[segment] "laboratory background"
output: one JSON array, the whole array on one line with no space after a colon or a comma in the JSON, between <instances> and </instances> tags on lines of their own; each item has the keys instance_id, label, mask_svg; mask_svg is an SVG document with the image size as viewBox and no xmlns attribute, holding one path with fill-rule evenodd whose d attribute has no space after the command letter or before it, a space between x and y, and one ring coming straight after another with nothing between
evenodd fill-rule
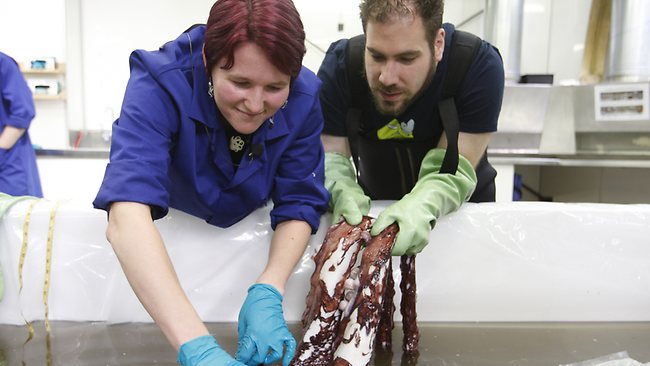
<instances>
[{"instance_id":1,"label":"laboratory background","mask_svg":"<svg viewBox=\"0 0 650 366\"><path fill-rule=\"evenodd\" d=\"M607 2L595 0L447 0L444 20L487 39L499 47L505 63L507 83L498 129L489 147L491 162L498 168L497 201L517 199L574 202L650 203L650 173L647 158L650 148L650 119L648 115L649 37L650 6L643 0L613 0L612 18L599 9ZM40 93L35 98L37 115L29 131L37 153L45 198L93 197L102 178L111 136L111 124L118 116L126 83L129 75L128 56L134 48L155 49L193 24L205 22L204 15L213 0L199 0L190 2L145 0L100 2L76 0L0 1L0 42L3 50L24 65L26 79L35 88L40 83ZM308 51L303 64L316 71L331 41L361 33L357 2L334 0L323 6L319 1L295 0L306 29ZM605 97L612 91L635 95L626 102L628 109ZM48 70L30 70L30 61L49 60Z\"/></svg>"},{"instance_id":2,"label":"laboratory background","mask_svg":"<svg viewBox=\"0 0 650 366\"><path fill-rule=\"evenodd\" d=\"M650 363L650 143L650 0L445 0L444 19L497 45L504 60L506 84L498 128L488 147L490 163L497 169L496 202L464 204L460 210L439 220L430 235L427 249L417 256L417 310L421 334L419 361L401 359L400 314L396 314L392 353L376 357L381 365L511 365L530 366L641 365ZM18 202L9 209L0 207L0 272L4 277L4 299L0 293L0 364L93 365L176 364L173 353L132 291L105 236L106 212L91 208L108 162L112 123L118 117L129 73L128 55L135 49L154 50L192 26L204 22L214 0L0 0L0 50L17 60L34 95L36 116L28 130L36 152L44 199ZM232 353L236 346L237 313L244 298L243 284L254 282L271 236L268 204L225 231L177 210L156 221L184 288L202 318ZM316 72L331 42L362 33L357 0L294 0L305 27L307 48L304 65ZM323 241L331 219L327 213L288 284L283 305L287 319L297 334L314 265L313 255ZM387 202L373 202L371 216L386 207ZM395 279L399 281L399 264L394 263ZM188 252L206 253L199 258L188 256Z\"/></svg>"}]
</instances>

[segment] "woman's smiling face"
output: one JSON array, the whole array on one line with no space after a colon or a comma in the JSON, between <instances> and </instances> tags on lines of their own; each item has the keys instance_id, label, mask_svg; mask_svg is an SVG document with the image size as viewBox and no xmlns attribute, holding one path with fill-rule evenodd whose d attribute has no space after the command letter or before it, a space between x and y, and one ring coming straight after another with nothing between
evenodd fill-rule
<instances>
[{"instance_id":1,"label":"woman's smiling face","mask_svg":"<svg viewBox=\"0 0 650 366\"><path fill-rule=\"evenodd\" d=\"M285 103L289 95L290 75L281 72L269 61L267 56L261 48L252 42L243 42L234 49L234 64L229 70L221 67L227 63L225 59L221 60L218 67L214 68L211 73L214 90L214 99L219 110L231 126L238 132L244 134L250 134L254 132Z\"/></svg>"}]
</instances>

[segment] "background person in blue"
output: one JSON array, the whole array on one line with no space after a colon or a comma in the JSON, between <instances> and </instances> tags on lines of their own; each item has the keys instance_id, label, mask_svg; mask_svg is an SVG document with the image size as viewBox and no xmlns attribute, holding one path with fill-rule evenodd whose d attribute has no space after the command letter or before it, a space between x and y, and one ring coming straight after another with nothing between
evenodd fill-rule
<instances>
[{"instance_id":1,"label":"background person in blue","mask_svg":"<svg viewBox=\"0 0 650 366\"><path fill-rule=\"evenodd\" d=\"M28 133L28 129L35 115L33 96L15 60L0 51L0 192L15 196L22 196L26 195L38 197L43 196L36 160L36 156Z\"/></svg>"},{"instance_id":2,"label":"background person in blue","mask_svg":"<svg viewBox=\"0 0 650 366\"><path fill-rule=\"evenodd\" d=\"M130 58L131 75L127 86L120 117L114 122L110 158L103 182L94 203L94 207L108 211L107 236L136 295L178 353L178 362L184 365L254 365L282 360L287 366L295 351L296 343L285 323L282 307L284 286L327 207L328 194L323 185L323 152L319 137L323 122L318 97L319 81L315 74L301 66L305 50L303 25L291 0L218 0L212 7L206 26L193 27L155 52L135 51ZM266 267L251 287L239 314L237 360L227 354L210 334L180 286L160 235L152 221L164 216L172 206L220 227L229 227L269 201L273 200L271 224L274 231Z\"/></svg>"},{"instance_id":3,"label":"background person in blue","mask_svg":"<svg viewBox=\"0 0 650 366\"><path fill-rule=\"evenodd\" d=\"M426 246L431 229L439 217L455 210L465 201L495 201L494 179L496 172L487 160L487 148L492 132L496 131L504 87L504 74L502 61L497 49L473 35L455 30L451 24L442 24L443 0L363 0L359 6L366 44L360 41L358 69L353 69L354 41L345 39L332 43L317 74L322 81L321 100L325 122L322 139L326 153L325 167L326 185L331 194L330 204L335 221L342 215L349 224L357 224L368 211L371 199L397 200L380 213L372 228L372 235L377 235L390 224L397 222L399 229L392 255L417 254ZM350 159L351 154L358 172L358 179ZM464 70L457 65L467 65Z\"/></svg>"}]
</instances>

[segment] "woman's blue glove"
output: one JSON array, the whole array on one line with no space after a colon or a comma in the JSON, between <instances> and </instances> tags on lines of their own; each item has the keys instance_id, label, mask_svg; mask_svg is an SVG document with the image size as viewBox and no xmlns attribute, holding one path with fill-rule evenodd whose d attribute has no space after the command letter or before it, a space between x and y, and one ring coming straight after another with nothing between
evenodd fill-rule
<instances>
[{"instance_id":1,"label":"woman's blue glove","mask_svg":"<svg viewBox=\"0 0 650 366\"><path fill-rule=\"evenodd\" d=\"M213 336L209 335L199 337L195 338L181 345L178 356L177 361L180 365L187 366L245 366L233 358L224 350L219 345Z\"/></svg>"},{"instance_id":2,"label":"woman's blue glove","mask_svg":"<svg viewBox=\"0 0 650 366\"><path fill-rule=\"evenodd\" d=\"M247 297L239 313L238 333L239 337L236 359L249 365L270 364L278 361L282 358L282 366L288 366L296 351L296 341L288 329L283 315L282 304L283 297L273 286L266 284L255 284L249 288Z\"/></svg>"}]
</instances>

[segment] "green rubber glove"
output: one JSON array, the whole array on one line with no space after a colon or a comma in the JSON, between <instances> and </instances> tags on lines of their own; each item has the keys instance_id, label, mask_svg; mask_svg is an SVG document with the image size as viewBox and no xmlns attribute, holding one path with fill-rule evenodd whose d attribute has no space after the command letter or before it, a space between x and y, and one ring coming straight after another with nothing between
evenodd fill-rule
<instances>
[{"instance_id":1,"label":"green rubber glove","mask_svg":"<svg viewBox=\"0 0 650 366\"><path fill-rule=\"evenodd\" d=\"M6 194L7 193L0 192L0 220L2 219L6 212L8 212L11 207L18 202L24 200L28 199L35 200L40 199L32 196L14 196Z\"/></svg>"},{"instance_id":2,"label":"green rubber glove","mask_svg":"<svg viewBox=\"0 0 650 366\"><path fill-rule=\"evenodd\" d=\"M361 221L363 216L368 214L370 206L370 198L366 196L356 180L355 171L349 158L339 153L330 153L325 153L325 186L330 194L329 206L333 213L332 219L333 223L337 223L342 215L349 225L358 225Z\"/></svg>"},{"instance_id":3,"label":"green rubber glove","mask_svg":"<svg viewBox=\"0 0 650 366\"><path fill-rule=\"evenodd\" d=\"M457 171L455 175L439 173L445 153L445 149L432 149L427 153L422 162L417 182L411 191L398 201L390 205L378 216L371 229L371 235L376 236L392 223L397 222L399 229L392 251L392 256L414 255L422 251L428 243L429 234L438 218L459 208L461 204L469 199L476 186L477 178L473 167L470 162L459 154L459 162Z\"/></svg>"}]
</instances>

